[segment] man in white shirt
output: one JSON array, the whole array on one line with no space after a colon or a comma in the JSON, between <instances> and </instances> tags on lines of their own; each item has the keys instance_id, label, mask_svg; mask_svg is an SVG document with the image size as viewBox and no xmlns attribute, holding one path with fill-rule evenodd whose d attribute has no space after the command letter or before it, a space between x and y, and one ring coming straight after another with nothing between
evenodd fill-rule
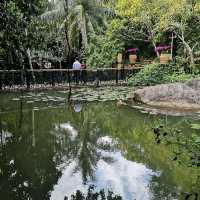
<instances>
[{"instance_id":1,"label":"man in white shirt","mask_svg":"<svg viewBox=\"0 0 200 200\"><path fill-rule=\"evenodd\" d=\"M74 64L73 62L74 77L76 84L80 83L79 82L80 76L81 64L76 57Z\"/></svg>"},{"instance_id":2,"label":"man in white shirt","mask_svg":"<svg viewBox=\"0 0 200 200\"><path fill-rule=\"evenodd\" d=\"M77 60L79 59L75 59L75 62L73 64L73 69L76 70L80 70L81 68L81 63Z\"/></svg>"}]
</instances>

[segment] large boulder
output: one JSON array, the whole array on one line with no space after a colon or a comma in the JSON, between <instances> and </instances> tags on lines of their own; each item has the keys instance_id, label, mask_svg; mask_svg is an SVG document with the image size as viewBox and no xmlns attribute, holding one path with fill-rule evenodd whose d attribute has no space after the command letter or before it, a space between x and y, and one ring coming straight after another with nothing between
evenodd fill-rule
<instances>
[{"instance_id":1,"label":"large boulder","mask_svg":"<svg viewBox=\"0 0 200 200\"><path fill-rule=\"evenodd\" d=\"M155 86L147 87L137 90L136 91L132 93L130 97L137 101L150 105L169 108L186 109L196 109L200 110L200 78L184 83L182 83L164 84Z\"/></svg>"},{"instance_id":2,"label":"large boulder","mask_svg":"<svg viewBox=\"0 0 200 200\"><path fill-rule=\"evenodd\" d=\"M192 88L200 92L200 77L195 79L194 79L190 81L186 82L186 86L187 85Z\"/></svg>"}]
</instances>

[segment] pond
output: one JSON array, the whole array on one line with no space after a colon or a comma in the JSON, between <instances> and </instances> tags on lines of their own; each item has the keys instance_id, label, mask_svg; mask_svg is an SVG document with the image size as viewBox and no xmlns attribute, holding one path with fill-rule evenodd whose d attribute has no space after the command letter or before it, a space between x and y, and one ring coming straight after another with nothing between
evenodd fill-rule
<instances>
[{"instance_id":1,"label":"pond","mask_svg":"<svg viewBox=\"0 0 200 200\"><path fill-rule=\"evenodd\" d=\"M99 89L96 93L89 90L83 92L75 91L72 95L73 102L67 103L67 91L59 91L16 93L0 93L0 192L2 200L21 200L25 199L42 200L48 199L55 200L64 200L65 196L69 197L77 191L87 192L89 186L94 186L96 192L104 189L105 192L111 191L125 200L172 199L198 199L200 185L199 170L199 165L190 165L186 151L180 159L175 158L178 147L178 143L167 144L162 138L159 143L152 128L162 122L171 128L177 128L188 142L195 135L199 135L199 129L192 129L190 124L200 124L199 115L172 117L165 115L151 115L138 109L127 106L116 106L116 98L126 99L128 89L121 88L117 90L108 87L107 89ZM106 96L110 97L107 102Z\"/></svg>"}]
</instances>

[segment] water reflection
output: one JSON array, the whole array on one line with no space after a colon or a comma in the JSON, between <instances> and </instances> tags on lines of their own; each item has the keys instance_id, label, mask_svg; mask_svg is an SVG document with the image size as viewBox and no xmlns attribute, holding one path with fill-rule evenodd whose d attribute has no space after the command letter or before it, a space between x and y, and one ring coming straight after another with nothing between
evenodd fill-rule
<instances>
[{"instance_id":1,"label":"water reflection","mask_svg":"<svg viewBox=\"0 0 200 200\"><path fill-rule=\"evenodd\" d=\"M51 199L63 199L63 196L69 196L75 192L76 190L87 191L89 185L95 185L100 190L103 188L109 189L120 195L125 199L130 200L134 198L139 199L149 199L152 195L149 189L149 184L153 175L159 175L148 168L145 165L129 161L125 158L117 148L118 142L109 136L103 136L101 127L99 125L96 121L90 121L95 119L95 113L90 111L89 109L72 116L76 119L71 119L72 124L69 123L60 124L55 126L55 135L60 138L63 135L64 146L67 146L67 160L72 162L64 162L61 164L62 170L62 176L54 188L51 194ZM63 163L67 164L67 166L63 167ZM66 145L66 141L69 141L68 145Z\"/></svg>"},{"instance_id":2,"label":"water reflection","mask_svg":"<svg viewBox=\"0 0 200 200\"><path fill-rule=\"evenodd\" d=\"M102 188L109 189L116 194L120 194L124 199L131 200L134 198L138 200L150 199L153 195L150 190L149 185L151 181L152 176L158 176L159 174L158 172L154 172L146 167L145 165L139 163L128 161L130 160L125 159L121 152L115 152L99 151L103 157L112 157L113 163L107 162L103 159L99 159L97 163L96 169L94 174L95 180L90 180L87 185L95 185L97 188L97 190L101 190ZM76 173L73 173L76 166L76 161L74 161L64 169L62 173L62 176L55 187L51 195L52 200L58 199L58 200L63 198L64 195L69 196L75 192L76 190L87 191L88 186L82 184L82 178L81 171L76 171Z\"/></svg>"},{"instance_id":3,"label":"water reflection","mask_svg":"<svg viewBox=\"0 0 200 200\"><path fill-rule=\"evenodd\" d=\"M79 103L75 103L74 107L74 111L78 113L81 111L82 107L83 106Z\"/></svg>"},{"instance_id":4,"label":"water reflection","mask_svg":"<svg viewBox=\"0 0 200 200\"><path fill-rule=\"evenodd\" d=\"M71 122L56 124L55 128L53 133L57 139L57 143L62 143L62 149L65 149L64 158L63 162L67 164L71 161L76 161L76 164L73 170L73 174L78 173L76 172L81 171L83 185L87 183L88 179L94 179L94 172L97 166L97 162L102 158L101 154L98 148L104 148L106 147L97 141L102 134L101 130L99 126L95 121L91 121L91 119L94 119L94 113L90 110L86 110L82 113L81 110L77 114L77 110L73 112L74 107L72 105L70 108L72 112ZM104 158L109 160L110 155ZM108 149L111 149L111 147L107 146Z\"/></svg>"},{"instance_id":5,"label":"water reflection","mask_svg":"<svg viewBox=\"0 0 200 200\"><path fill-rule=\"evenodd\" d=\"M49 195L48 193L60 175L60 173L56 168L56 163L51 160L52 156L54 152L47 147L48 140L44 140L42 146L40 140L38 143L38 147L35 143L36 138L35 133L35 114L33 109L28 110L28 112L24 113L22 100L20 103L19 112L13 114L12 112L0 115L0 132L2 140L1 139L0 160L0 184L1 198L5 200L16 199L24 200L31 199L49 199ZM48 148L48 154L46 153Z\"/></svg>"},{"instance_id":6,"label":"water reflection","mask_svg":"<svg viewBox=\"0 0 200 200\"><path fill-rule=\"evenodd\" d=\"M120 194L125 200L142 199L178 199L180 193L187 192L196 191L195 179L197 172L192 169L171 163L170 157L176 146L165 146L161 144L159 146L155 143L154 136L151 132L152 124L161 116L151 116L141 113L136 110L131 110L126 107L118 109L115 103L89 103L79 104L75 103L59 106L49 107L48 102L27 103L25 98L20 99L14 103L10 103L10 110L2 106L0 116L0 186L1 198L5 200L15 199L19 200L28 199L42 199L63 200L65 195L69 196L77 190L86 191L89 185L94 184L98 190L105 189L105 190L112 189L116 194ZM185 134L187 134L188 124L180 118L169 118L168 122L185 130ZM48 95L49 100L54 98ZM188 179L190 175L192 180ZM29 97L29 101L33 100Z\"/></svg>"}]
</instances>

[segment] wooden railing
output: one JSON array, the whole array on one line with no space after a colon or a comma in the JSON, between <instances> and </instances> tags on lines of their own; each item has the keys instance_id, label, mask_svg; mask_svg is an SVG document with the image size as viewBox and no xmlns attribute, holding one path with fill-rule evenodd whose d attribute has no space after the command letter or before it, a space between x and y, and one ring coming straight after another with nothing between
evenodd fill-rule
<instances>
[{"instance_id":1,"label":"wooden railing","mask_svg":"<svg viewBox=\"0 0 200 200\"><path fill-rule=\"evenodd\" d=\"M144 67L141 65L139 65L134 67L128 68L119 69L113 68L88 69L77 70L69 69L45 69L23 70L0 70L0 90L15 87L23 87L28 89L33 86L42 85L54 86L58 85L89 84L101 84L101 82L111 82L117 84L121 82L127 82L128 77L133 74L137 73L137 72Z\"/></svg>"}]
</instances>

